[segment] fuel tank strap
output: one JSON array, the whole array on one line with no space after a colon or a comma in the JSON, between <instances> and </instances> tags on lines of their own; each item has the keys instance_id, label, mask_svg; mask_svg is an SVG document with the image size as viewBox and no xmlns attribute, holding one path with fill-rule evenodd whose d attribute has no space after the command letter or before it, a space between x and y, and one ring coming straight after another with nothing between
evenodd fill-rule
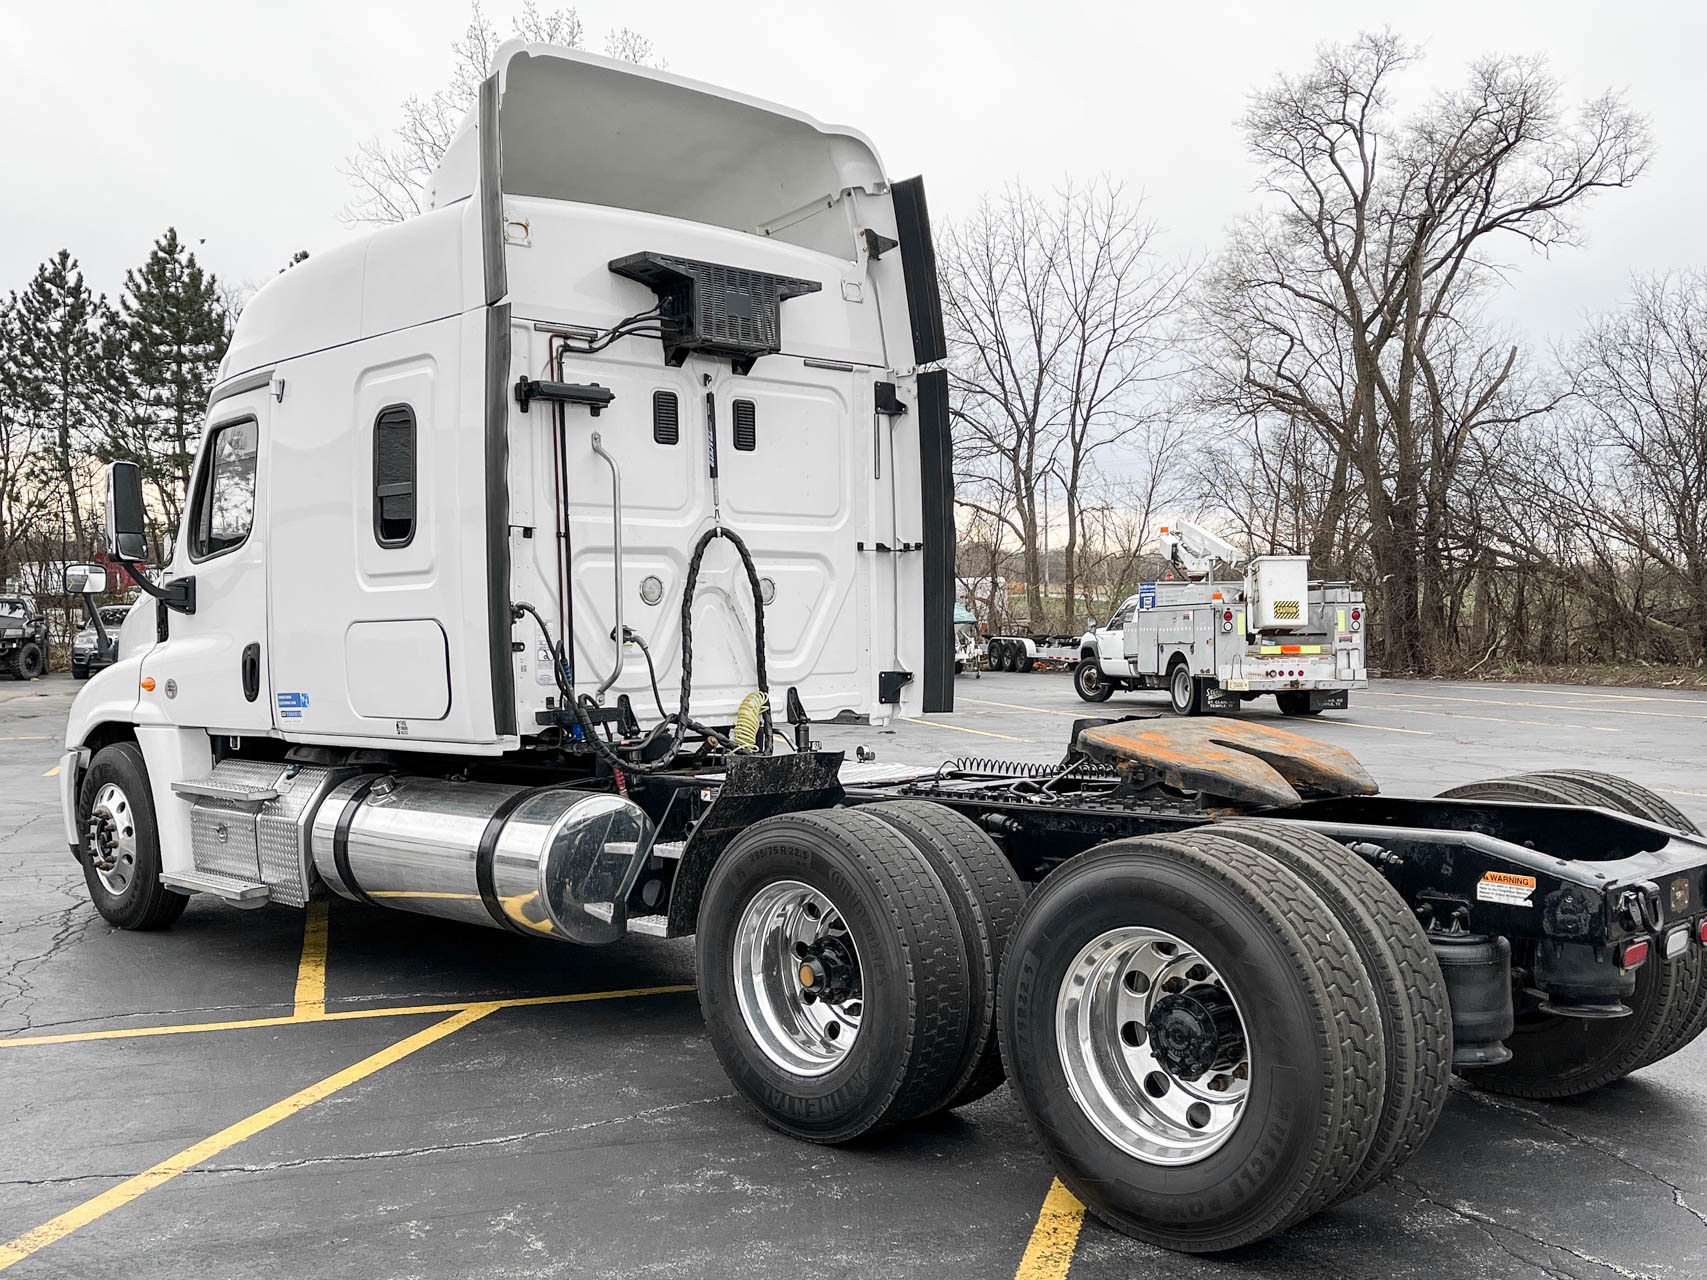
<instances>
[{"instance_id":1,"label":"fuel tank strap","mask_svg":"<svg viewBox=\"0 0 1707 1280\"><path fill-rule=\"evenodd\" d=\"M358 883L353 873L348 850L348 838L353 821L362 802L384 774L375 774L361 781L347 798L335 828L333 842L333 859L340 879L348 891L359 900L369 905L380 906Z\"/></svg>"},{"instance_id":2,"label":"fuel tank strap","mask_svg":"<svg viewBox=\"0 0 1707 1280\"><path fill-rule=\"evenodd\" d=\"M510 917L505 911L496 890L495 859L497 844L509 817L525 802L541 794L557 789L553 787L542 787L521 791L505 799L491 815L484 829L476 852L475 867L477 889L485 909L498 927L529 937L539 936Z\"/></svg>"}]
</instances>

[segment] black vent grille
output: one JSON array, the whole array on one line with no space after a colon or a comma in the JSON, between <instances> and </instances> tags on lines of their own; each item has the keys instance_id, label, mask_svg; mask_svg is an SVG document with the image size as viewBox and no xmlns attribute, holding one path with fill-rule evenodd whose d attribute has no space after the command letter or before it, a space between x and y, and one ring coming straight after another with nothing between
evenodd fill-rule
<instances>
[{"instance_id":1,"label":"black vent grille","mask_svg":"<svg viewBox=\"0 0 1707 1280\"><path fill-rule=\"evenodd\" d=\"M736 371L746 373L759 356L780 351L780 303L787 299L822 290L818 282L655 253L640 253L610 262L610 271L646 284L658 295L667 364L680 367L687 354L698 352L729 357Z\"/></svg>"},{"instance_id":2,"label":"black vent grille","mask_svg":"<svg viewBox=\"0 0 1707 1280\"><path fill-rule=\"evenodd\" d=\"M679 408L677 395L670 391L658 390L653 395L653 434L655 442L664 445L676 445L679 440Z\"/></svg>"},{"instance_id":3,"label":"black vent grille","mask_svg":"<svg viewBox=\"0 0 1707 1280\"><path fill-rule=\"evenodd\" d=\"M749 400L736 400L733 404L733 436L734 446L737 450L750 452L756 450L756 411L754 403Z\"/></svg>"}]
</instances>

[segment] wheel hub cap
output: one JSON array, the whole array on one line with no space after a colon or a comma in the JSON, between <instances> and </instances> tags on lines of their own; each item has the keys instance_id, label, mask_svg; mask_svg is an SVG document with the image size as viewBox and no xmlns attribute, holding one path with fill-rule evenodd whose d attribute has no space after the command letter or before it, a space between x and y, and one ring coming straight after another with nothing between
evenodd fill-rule
<instances>
[{"instance_id":1,"label":"wheel hub cap","mask_svg":"<svg viewBox=\"0 0 1707 1280\"><path fill-rule=\"evenodd\" d=\"M1250 1074L1246 1032L1236 997L1211 963L1181 939L1160 930L1131 926L1106 932L1087 943L1068 968L1057 998L1055 1035L1069 1091L1084 1113L1110 1142L1145 1163L1169 1166L1192 1164L1214 1153L1231 1137L1245 1111Z\"/></svg>"},{"instance_id":2,"label":"wheel hub cap","mask_svg":"<svg viewBox=\"0 0 1707 1280\"><path fill-rule=\"evenodd\" d=\"M1181 1080L1195 1081L1212 1069L1230 1070L1243 1059L1245 1051L1242 1025L1229 997L1218 987L1204 982L1177 994L1166 995L1154 1005L1146 1024L1147 1036L1159 1065Z\"/></svg>"},{"instance_id":3,"label":"wheel hub cap","mask_svg":"<svg viewBox=\"0 0 1707 1280\"><path fill-rule=\"evenodd\" d=\"M126 795L116 784L106 783L99 790L92 805L86 830L90 863L101 883L112 894L121 895L129 888L135 874L136 852L135 816Z\"/></svg>"}]
</instances>

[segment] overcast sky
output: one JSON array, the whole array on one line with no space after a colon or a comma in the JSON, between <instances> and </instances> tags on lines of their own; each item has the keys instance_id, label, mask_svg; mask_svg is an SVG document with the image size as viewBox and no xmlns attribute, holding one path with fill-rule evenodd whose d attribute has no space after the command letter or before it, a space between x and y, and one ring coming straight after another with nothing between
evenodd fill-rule
<instances>
[{"instance_id":1,"label":"overcast sky","mask_svg":"<svg viewBox=\"0 0 1707 1280\"><path fill-rule=\"evenodd\" d=\"M1617 87L1653 119L1658 157L1634 190L1602 194L1584 218L1589 244L1546 261L1525 255L1503 309L1536 344L1571 331L1585 311L1614 303L1632 272L1704 265L1699 233L1707 197L1707 135L1700 67L1707 27L1700 4L1661 2L1288 0L1249 4L982 0L866 0L858 4L781 0L709 5L700 0L588 0L578 6L596 50L607 27L626 24L652 37L672 71L785 103L872 136L892 176L925 173L935 219L953 218L1010 177L1036 185L1105 171L1144 192L1173 253L1212 252L1228 222L1251 206L1251 173L1236 126L1248 90L1282 70L1303 70L1317 44L1385 24L1428 47L1427 63L1406 82L1418 92L1458 80L1467 61L1485 52L1545 54L1575 98ZM0 290L21 287L41 260L63 246L80 258L94 288L114 294L163 228L175 224L213 270L231 281L264 281L299 248L318 250L354 233L336 218L349 193L336 168L362 139L388 130L407 94L427 92L448 79L448 46L467 23L468 0L81 0L71 3L0 0L0 277ZM489 0L487 8L504 31L521 0Z\"/></svg>"}]
</instances>

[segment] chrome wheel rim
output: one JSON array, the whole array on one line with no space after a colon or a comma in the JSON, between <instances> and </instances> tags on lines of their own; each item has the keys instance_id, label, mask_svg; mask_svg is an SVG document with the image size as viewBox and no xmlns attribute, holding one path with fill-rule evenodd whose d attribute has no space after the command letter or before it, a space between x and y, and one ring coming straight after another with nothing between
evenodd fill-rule
<instances>
[{"instance_id":1,"label":"chrome wheel rim","mask_svg":"<svg viewBox=\"0 0 1707 1280\"><path fill-rule=\"evenodd\" d=\"M1244 1021L1233 992L1209 962L1179 938L1159 930L1133 926L1107 931L1088 943L1071 963L1057 997L1056 1040L1071 1096L1104 1137L1132 1157L1153 1165L1178 1166L1202 1161L1224 1145L1236 1129L1247 1105L1250 1071ZM1181 1029L1219 1028L1207 1040L1187 1033L1181 1046ZM1197 1017L1192 1008L1217 1015L1213 1023ZM1206 1064L1201 1051L1214 1045L1214 1059ZM1196 1050L1197 1061L1181 1061Z\"/></svg>"},{"instance_id":2,"label":"chrome wheel rim","mask_svg":"<svg viewBox=\"0 0 1707 1280\"><path fill-rule=\"evenodd\" d=\"M118 785L108 782L100 787L92 804L87 828L90 864L104 888L115 896L122 896L134 881L137 854L136 818L128 798Z\"/></svg>"},{"instance_id":3,"label":"chrome wheel rim","mask_svg":"<svg viewBox=\"0 0 1707 1280\"><path fill-rule=\"evenodd\" d=\"M788 880L765 885L748 903L736 925L733 970L738 1005L748 1032L771 1063L793 1074L806 1077L826 1076L846 1059L858 1037L863 1010L858 953L842 915L827 896L803 882Z\"/></svg>"},{"instance_id":4,"label":"chrome wheel rim","mask_svg":"<svg viewBox=\"0 0 1707 1280\"><path fill-rule=\"evenodd\" d=\"M1100 673L1095 666L1087 663L1082 665L1080 669L1080 679L1082 688L1089 693L1097 693L1100 683Z\"/></svg>"}]
</instances>

